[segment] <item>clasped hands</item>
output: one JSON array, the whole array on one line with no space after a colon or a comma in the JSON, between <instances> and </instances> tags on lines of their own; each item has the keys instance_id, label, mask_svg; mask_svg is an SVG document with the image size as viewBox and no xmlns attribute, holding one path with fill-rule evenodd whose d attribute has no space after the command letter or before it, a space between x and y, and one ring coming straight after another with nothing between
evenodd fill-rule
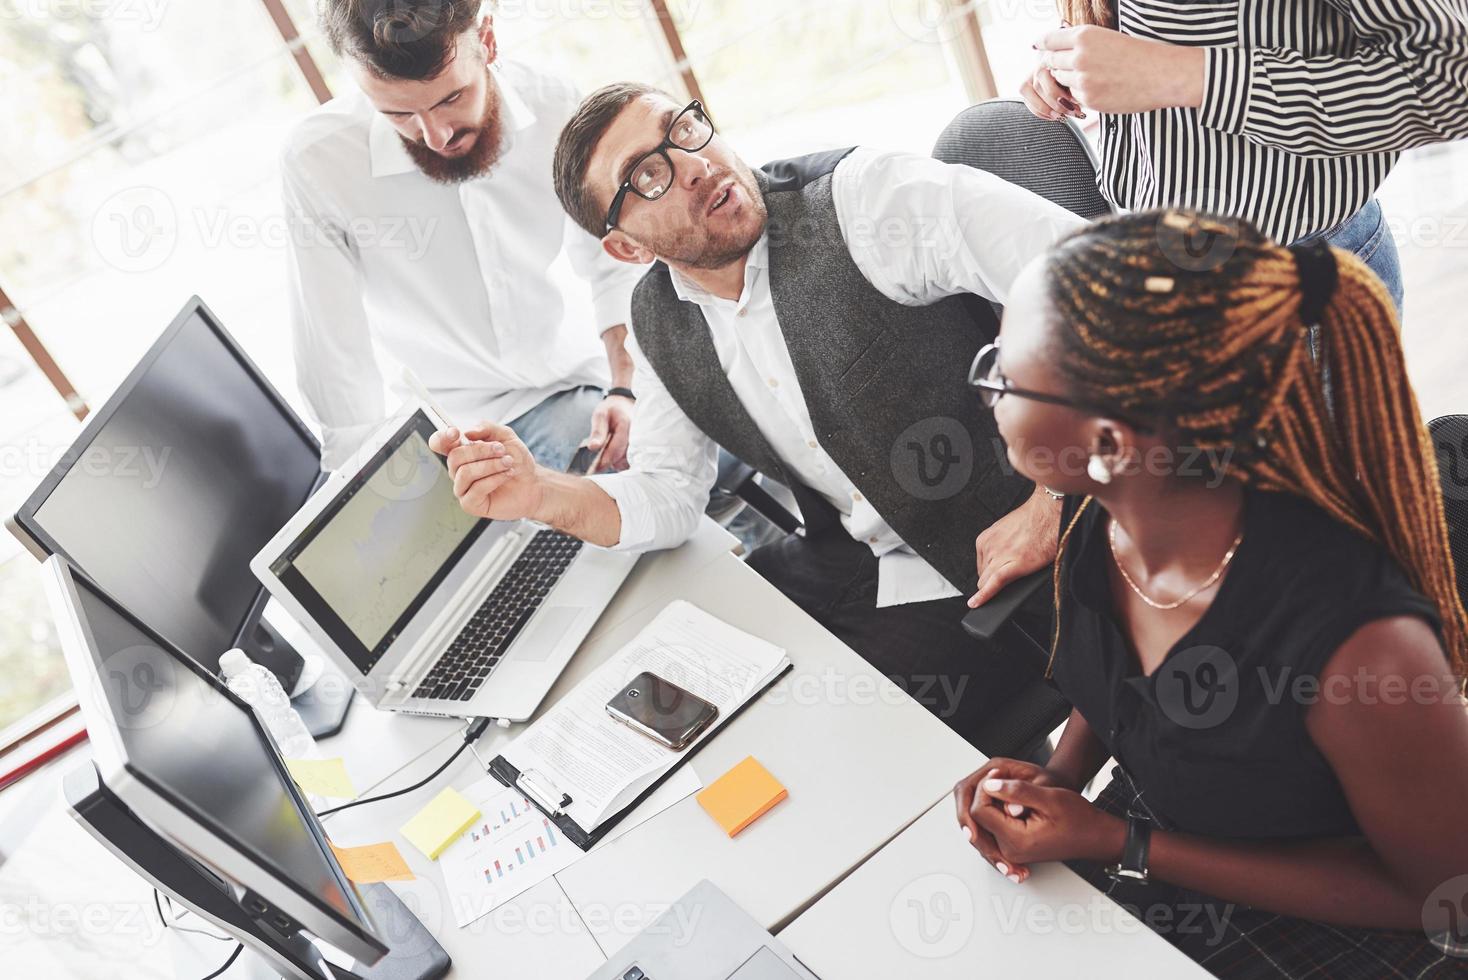
<instances>
[{"instance_id":1,"label":"clasped hands","mask_svg":"<svg viewBox=\"0 0 1468 980\"><path fill-rule=\"evenodd\" d=\"M1029 879L1031 863L1078 858L1110 863L1119 859L1125 842L1126 821L1095 807L1057 772L1015 759L995 758L954 786L958 820L976 850L1002 874L1017 884Z\"/></svg>"}]
</instances>

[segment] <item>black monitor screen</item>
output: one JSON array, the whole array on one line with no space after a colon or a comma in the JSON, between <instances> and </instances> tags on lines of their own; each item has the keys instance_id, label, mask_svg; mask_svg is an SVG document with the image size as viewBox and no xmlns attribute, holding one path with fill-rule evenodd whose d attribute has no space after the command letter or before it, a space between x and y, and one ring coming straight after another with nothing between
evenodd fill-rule
<instances>
[{"instance_id":1,"label":"black monitor screen","mask_svg":"<svg viewBox=\"0 0 1468 980\"><path fill-rule=\"evenodd\" d=\"M92 636L100 693L106 700L130 770L201 823L228 838L280 878L353 920L362 921L347 893L347 886L315 825L303 813L304 803L291 787L277 753L251 712L210 682L186 658L162 646L78 576L74 577L82 620Z\"/></svg>"},{"instance_id":2,"label":"black monitor screen","mask_svg":"<svg viewBox=\"0 0 1468 980\"><path fill-rule=\"evenodd\" d=\"M196 301L98 414L100 422L68 454L20 515L52 552L59 553L166 638L211 668L236 640L263 601L261 587L248 566L251 559L306 501L320 476L319 450L307 431L235 349Z\"/></svg>"}]
</instances>

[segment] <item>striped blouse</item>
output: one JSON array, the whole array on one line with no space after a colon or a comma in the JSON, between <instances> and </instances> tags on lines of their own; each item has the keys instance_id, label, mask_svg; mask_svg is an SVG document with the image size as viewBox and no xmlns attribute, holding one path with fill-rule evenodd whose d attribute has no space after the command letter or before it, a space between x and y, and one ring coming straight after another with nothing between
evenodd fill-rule
<instances>
[{"instance_id":1,"label":"striped blouse","mask_svg":"<svg viewBox=\"0 0 1468 980\"><path fill-rule=\"evenodd\" d=\"M1247 218L1277 241L1288 242L1335 227L1369 201L1404 149L1468 136L1468 0L1240 0L1200 3L1183 0L1119 0L1119 27L1123 33L1177 44L1206 46L1205 92L1201 108L1173 108L1128 115L1102 114L1100 191L1118 208L1138 210L1161 205L1182 205Z\"/></svg>"}]
</instances>

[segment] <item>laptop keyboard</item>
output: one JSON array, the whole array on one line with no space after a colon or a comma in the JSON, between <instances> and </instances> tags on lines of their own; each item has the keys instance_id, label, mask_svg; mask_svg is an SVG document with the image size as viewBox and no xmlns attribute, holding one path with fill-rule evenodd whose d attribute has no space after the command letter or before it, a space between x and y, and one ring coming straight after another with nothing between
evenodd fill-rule
<instances>
[{"instance_id":1,"label":"laptop keyboard","mask_svg":"<svg viewBox=\"0 0 1468 980\"><path fill-rule=\"evenodd\" d=\"M538 532L414 692L414 697L463 701L470 699L493 671L525 625L566 571L582 548L582 541L557 531L543 530Z\"/></svg>"}]
</instances>

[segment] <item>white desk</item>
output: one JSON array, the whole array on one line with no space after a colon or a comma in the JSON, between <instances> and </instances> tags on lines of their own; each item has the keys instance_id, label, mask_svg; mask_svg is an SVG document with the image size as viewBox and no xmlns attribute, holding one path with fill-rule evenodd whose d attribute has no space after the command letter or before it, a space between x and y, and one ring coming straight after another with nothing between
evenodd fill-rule
<instances>
[{"instance_id":1,"label":"white desk","mask_svg":"<svg viewBox=\"0 0 1468 980\"><path fill-rule=\"evenodd\" d=\"M351 705L341 732L318 743L325 756L341 755L357 789L364 796L417 780L432 770L433 761L445 757L437 748L452 749L465 725L460 721L377 711L360 695ZM682 579L695 578L701 568L720 556L727 556L734 539L711 521L705 521L693 539L678 549L641 559L616 598L595 624L586 643L657 602L657 610L670 599L669 589ZM277 605L269 608L272 624L304 655L322 656L314 640ZM383 785L400 772L405 777L391 786ZM487 737L480 745L490 745ZM421 758L423 766L414 766Z\"/></svg>"},{"instance_id":2,"label":"white desk","mask_svg":"<svg viewBox=\"0 0 1468 980\"><path fill-rule=\"evenodd\" d=\"M394 839L420 879L392 886L417 910L456 963L452 976L479 976L491 965L512 975L517 964L534 965L527 973L539 980L582 979L611 951L619 948L701 878L710 878L766 927L777 929L949 791L955 781L981 763L981 756L729 553L729 537L707 522L695 540L680 550L645 557L546 700L551 704L615 652L674 598L685 598L724 620L787 648L796 668L716 736L690 763L707 785L746 755L756 755L788 789L791 797L731 841L691 798L608 841L565 871L465 929L455 928L438 868L401 840L396 830L431 796L432 789L329 817L326 826L340 845ZM422 778L458 741L450 732L437 748L380 787L387 790ZM358 718L337 741L350 767L375 750L356 734L369 731ZM464 789L485 775L467 752L439 782ZM486 758L498 752L521 728L491 729L477 747Z\"/></svg>"},{"instance_id":3,"label":"white desk","mask_svg":"<svg viewBox=\"0 0 1468 980\"><path fill-rule=\"evenodd\" d=\"M1034 865L1029 881L1014 885L974 852L956 821L953 803L945 798L781 932L778 938L824 980L865 980L876 976L968 980L981 976L1015 976L1045 980L1086 976L1127 976L1129 980L1207 978L1209 974L1062 864Z\"/></svg>"}]
</instances>

